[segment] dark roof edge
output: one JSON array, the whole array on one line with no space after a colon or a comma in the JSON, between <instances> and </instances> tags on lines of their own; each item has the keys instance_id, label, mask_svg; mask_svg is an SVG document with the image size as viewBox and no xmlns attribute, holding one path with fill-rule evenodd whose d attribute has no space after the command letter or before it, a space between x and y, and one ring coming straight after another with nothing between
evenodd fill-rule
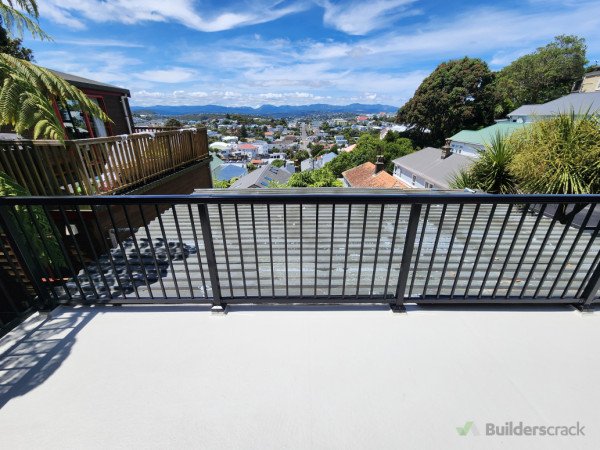
<instances>
[{"instance_id":1,"label":"dark roof edge","mask_svg":"<svg viewBox=\"0 0 600 450\"><path fill-rule=\"evenodd\" d=\"M52 72L58 76L64 79L75 86L81 89L86 89L97 90L101 91L112 92L131 97L131 93L128 89L100 82L82 77L51 69L48 69Z\"/></svg>"}]
</instances>

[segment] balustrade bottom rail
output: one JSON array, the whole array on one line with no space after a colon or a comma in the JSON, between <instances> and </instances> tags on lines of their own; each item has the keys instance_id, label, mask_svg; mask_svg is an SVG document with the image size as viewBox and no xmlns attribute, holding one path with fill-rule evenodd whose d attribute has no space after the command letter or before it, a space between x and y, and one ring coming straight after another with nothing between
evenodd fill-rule
<instances>
[{"instance_id":1,"label":"balustrade bottom rail","mask_svg":"<svg viewBox=\"0 0 600 450\"><path fill-rule=\"evenodd\" d=\"M187 196L35 197L0 198L0 225L9 245L15 252L46 308L58 304L207 303L217 307L229 304L284 303L388 303L396 310L402 310L404 304L571 304L587 310L597 301L600 284L600 195L495 195L458 193L405 194L394 191L305 190L224 191L214 190Z\"/></svg>"}]
</instances>

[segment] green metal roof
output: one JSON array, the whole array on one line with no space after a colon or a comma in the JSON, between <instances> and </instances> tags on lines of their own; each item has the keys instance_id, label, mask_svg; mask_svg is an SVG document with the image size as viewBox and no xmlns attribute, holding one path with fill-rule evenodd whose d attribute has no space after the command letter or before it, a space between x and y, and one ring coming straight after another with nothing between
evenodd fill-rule
<instances>
[{"instance_id":1,"label":"green metal roof","mask_svg":"<svg viewBox=\"0 0 600 450\"><path fill-rule=\"evenodd\" d=\"M489 144L498 131L500 133L504 136L507 136L511 134L515 131L525 127L529 124L525 123L510 122L500 122L477 131L471 130L463 130L456 134L450 138L451 141L462 142L471 144L482 145Z\"/></svg>"},{"instance_id":2,"label":"green metal roof","mask_svg":"<svg viewBox=\"0 0 600 450\"><path fill-rule=\"evenodd\" d=\"M218 167L223 164L223 160L219 158L216 154L211 154L212 157L210 163L210 168L211 172L215 170Z\"/></svg>"}]
</instances>

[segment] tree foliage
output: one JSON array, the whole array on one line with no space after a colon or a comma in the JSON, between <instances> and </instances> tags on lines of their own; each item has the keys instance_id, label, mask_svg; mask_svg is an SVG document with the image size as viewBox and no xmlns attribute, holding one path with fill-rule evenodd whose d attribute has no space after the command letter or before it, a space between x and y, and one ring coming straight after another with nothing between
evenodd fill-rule
<instances>
[{"instance_id":1,"label":"tree foliage","mask_svg":"<svg viewBox=\"0 0 600 450\"><path fill-rule=\"evenodd\" d=\"M50 36L41 29L38 23L39 12L36 0L0 0L0 22L9 32L14 30L20 38L25 30L29 31L35 39L35 37L42 39L50 40Z\"/></svg>"},{"instance_id":2,"label":"tree foliage","mask_svg":"<svg viewBox=\"0 0 600 450\"><path fill-rule=\"evenodd\" d=\"M179 120L175 118L170 118L166 120L164 124L165 127L181 127L183 126L180 120Z\"/></svg>"},{"instance_id":3,"label":"tree foliage","mask_svg":"<svg viewBox=\"0 0 600 450\"><path fill-rule=\"evenodd\" d=\"M324 167L319 169L294 173L289 180L287 184L288 187L342 187L342 184L327 165Z\"/></svg>"},{"instance_id":4,"label":"tree foliage","mask_svg":"<svg viewBox=\"0 0 600 450\"><path fill-rule=\"evenodd\" d=\"M273 161L272 160L271 164L273 167L277 167L279 168L285 166L285 161L282 159L277 159Z\"/></svg>"},{"instance_id":5,"label":"tree foliage","mask_svg":"<svg viewBox=\"0 0 600 450\"><path fill-rule=\"evenodd\" d=\"M497 75L496 86L499 102L496 109L496 116L500 117L524 104L534 104L547 102L569 93L574 83L582 77L585 72L586 58L586 45L584 39L571 35L561 35L554 38L553 42L539 48L534 52L520 57L504 68Z\"/></svg>"},{"instance_id":6,"label":"tree foliage","mask_svg":"<svg viewBox=\"0 0 600 450\"><path fill-rule=\"evenodd\" d=\"M7 217L15 223L20 223L21 227L17 227L17 233L21 235L21 240L29 245L38 260L48 269L53 268L58 275L66 265L63 254L55 238L57 234L43 209L38 206L16 206L13 211L9 209ZM28 190L24 188L13 179L3 172L0 172L0 197L9 196L27 196L31 195Z\"/></svg>"},{"instance_id":7,"label":"tree foliage","mask_svg":"<svg viewBox=\"0 0 600 450\"><path fill-rule=\"evenodd\" d=\"M600 193L600 119L596 116L575 114L571 112L534 123L523 129L515 132L507 138L497 135L492 142L468 170L457 174L451 185L455 188L471 188L493 193L510 193L514 192L552 194L579 194ZM567 216L564 210L559 210L559 219L564 220Z\"/></svg>"},{"instance_id":8,"label":"tree foliage","mask_svg":"<svg viewBox=\"0 0 600 450\"><path fill-rule=\"evenodd\" d=\"M411 99L398 111L397 121L415 129L420 133L428 136L430 144L441 145L445 139L463 129L476 129L489 124L493 120L495 97L493 86L494 76L485 62L479 59L465 57L461 59L453 60L441 64L420 85Z\"/></svg>"},{"instance_id":9,"label":"tree foliage","mask_svg":"<svg viewBox=\"0 0 600 450\"><path fill-rule=\"evenodd\" d=\"M65 131L54 109L53 101L71 100L77 102L81 109L105 121L110 121L103 111L81 91L63 79L55 75L47 69L37 66L30 62L19 59L7 54L0 54L0 73L3 78L0 90L0 123L12 126L17 133L22 133L32 130L34 139L41 137L53 139L64 140L65 136Z\"/></svg>"},{"instance_id":10,"label":"tree foliage","mask_svg":"<svg viewBox=\"0 0 600 450\"><path fill-rule=\"evenodd\" d=\"M97 117L104 121L111 121L96 103L92 102L84 93L47 69L35 65L29 61L4 53L0 53L0 124L12 126L17 133L23 133L32 130L34 139L41 137L61 140L65 140L65 131L54 109L54 100L59 102L69 100L77 102L82 111ZM33 0L0 0L0 19L9 36L15 30L21 34L25 28L35 37L44 39L49 38L40 28L37 23L38 13L37 3Z\"/></svg>"},{"instance_id":11,"label":"tree foliage","mask_svg":"<svg viewBox=\"0 0 600 450\"><path fill-rule=\"evenodd\" d=\"M519 181L520 190L529 193L574 194L600 193L600 119L591 115L578 116L572 111L547 120L536 122L526 128L511 135L508 141L515 151L515 155L511 165L511 169Z\"/></svg>"},{"instance_id":12,"label":"tree foliage","mask_svg":"<svg viewBox=\"0 0 600 450\"><path fill-rule=\"evenodd\" d=\"M17 38L15 39L9 37L7 30L0 26L0 53L3 53L11 55L17 58L29 61L33 61L33 53L31 49L22 46L22 39Z\"/></svg>"},{"instance_id":13,"label":"tree foliage","mask_svg":"<svg viewBox=\"0 0 600 450\"><path fill-rule=\"evenodd\" d=\"M343 152L324 166L329 166L336 177L341 177L342 172L369 161L374 163L378 155L383 155L387 172L393 172L393 160L399 157L404 156L414 151L412 143L409 139L400 137L399 133L389 132L383 140L368 133L362 135L358 140L357 145L352 152Z\"/></svg>"},{"instance_id":14,"label":"tree foliage","mask_svg":"<svg viewBox=\"0 0 600 450\"><path fill-rule=\"evenodd\" d=\"M480 154L479 158L475 162L469 169L459 172L451 182L452 188L470 188L496 194L504 194L515 193L517 190L517 184L516 179L511 170L510 166L513 160L514 152L513 148L509 145L504 135L499 132L492 139L492 140Z\"/></svg>"}]
</instances>

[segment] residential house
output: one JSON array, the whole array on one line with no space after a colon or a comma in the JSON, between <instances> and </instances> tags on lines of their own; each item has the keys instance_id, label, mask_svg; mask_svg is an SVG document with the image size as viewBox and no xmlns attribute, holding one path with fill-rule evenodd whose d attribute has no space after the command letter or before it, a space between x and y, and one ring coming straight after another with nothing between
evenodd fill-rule
<instances>
[{"instance_id":1,"label":"residential house","mask_svg":"<svg viewBox=\"0 0 600 450\"><path fill-rule=\"evenodd\" d=\"M210 167L210 171L214 174L215 170L225 162L215 153L211 153Z\"/></svg>"},{"instance_id":2,"label":"residential house","mask_svg":"<svg viewBox=\"0 0 600 450\"><path fill-rule=\"evenodd\" d=\"M271 182L287 183L292 174L289 171L283 168L278 168L269 164L259 168L235 181L229 189L262 188L270 187L269 186Z\"/></svg>"},{"instance_id":3,"label":"residential house","mask_svg":"<svg viewBox=\"0 0 600 450\"><path fill-rule=\"evenodd\" d=\"M236 163L225 163L218 166L212 173L212 177L220 181L228 181L234 178L242 177L247 174L246 164Z\"/></svg>"},{"instance_id":4,"label":"residential house","mask_svg":"<svg viewBox=\"0 0 600 450\"><path fill-rule=\"evenodd\" d=\"M524 105L520 107L508 114L509 120L515 122L522 122L526 123L547 118L556 116L561 113L569 113L573 111L577 114L583 114L588 113L593 114L600 113L600 91L595 92L575 92L543 104L529 105Z\"/></svg>"},{"instance_id":5,"label":"residential house","mask_svg":"<svg viewBox=\"0 0 600 450\"><path fill-rule=\"evenodd\" d=\"M390 131L399 132L403 132L407 130L407 127L404 125L393 125L391 126L387 126L382 128L380 132L380 139L384 139L388 132Z\"/></svg>"},{"instance_id":6,"label":"residential house","mask_svg":"<svg viewBox=\"0 0 600 450\"><path fill-rule=\"evenodd\" d=\"M128 100L131 96L129 90L127 89L62 72L50 70L56 75L64 79L82 91L95 103L102 109L111 120L111 122L104 122L99 118L90 116L80 110L77 102L69 100L62 102L54 102L55 110L66 132L69 139L80 139L133 133L133 122Z\"/></svg>"},{"instance_id":7,"label":"residential house","mask_svg":"<svg viewBox=\"0 0 600 450\"><path fill-rule=\"evenodd\" d=\"M209 145L209 149L212 151L217 151L221 155L225 157L229 157L232 151L234 146L230 144L223 142L214 142Z\"/></svg>"},{"instance_id":8,"label":"residential house","mask_svg":"<svg viewBox=\"0 0 600 450\"><path fill-rule=\"evenodd\" d=\"M286 153L282 153L278 152L280 153L271 153L270 156L271 159L281 159L285 160L287 157Z\"/></svg>"},{"instance_id":9,"label":"residential house","mask_svg":"<svg viewBox=\"0 0 600 450\"><path fill-rule=\"evenodd\" d=\"M249 159L254 159L258 153L258 147L252 144L248 143L242 143L237 145L237 153Z\"/></svg>"},{"instance_id":10,"label":"residential house","mask_svg":"<svg viewBox=\"0 0 600 450\"><path fill-rule=\"evenodd\" d=\"M384 169L383 156L379 156L376 163L367 162L342 173L344 187L361 188L402 188L403 184L399 180L387 173Z\"/></svg>"},{"instance_id":11,"label":"residential house","mask_svg":"<svg viewBox=\"0 0 600 450\"><path fill-rule=\"evenodd\" d=\"M448 140L453 153L471 157L479 157L479 152L484 150L486 145L490 145L497 134L503 137L507 137L515 131L522 129L528 124L526 123L504 121L500 121L492 125L480 130L463 130L449 138Z\"/></svg>"},{"instance_id":12,"label":"residential house","mask_svg":"<svg viewBox=\"0 0 600 450\"><path fill-rule=\"evenodd\" d=\"M234 144L238 142L238 137L236 136L223 136L222 139L223 142L227 143Z\"/></svg>"},{"instance_id":13,"label":"residential house","mask_svg":"<svg viewBox=\"0 0 600 450\"><path fill-rule=\"evenodd\" d=\"M338 156L335 152L330 152L325 154L318 157L317 158L317 162L318 160L319 167L323 167L326 163L330 162Z\"/></svg>"},{"instance_id":14,"label":"residential house","mask_svg":"<svg viewBox=\"0 0 600 450\"><path fill-rule=\"evenodd\" d=\"M300 169L302 172L314 170L318 167L315 167L315 159L311 158L307 158L307 159L302 160L300 164Z\"/></svg>"},{"instance_id":15,"label":"residential house","mask_svg":"<svg viewBox=\"0 0 600 450\"><path fill-rule=\"evenodd\" d=\"M471 157L460 154L452 153L450 146L446 146L442 149L428 147L394 160L394 177L402 183L403 187L412 188L420 188L449 189L449 185L453 177L462 170L466 169L472 165L475 160Z\"/></svg>"},{"instance_id":16,"label":"residential house","mask_svg":"<svg viewBox=\"0 0 600 450\"><path fill-rule=\"evenodd\" d=\"M346 139L343 135L336 135L335 137L334 135L335 145L339 146L338 147L338 148L345 147L348 145L348 141Z\"/></svg>"},{"instance_id":17,"label":"residential house","mask_svg":"<svg viewBox=\"0 0 600 450\"><path fill-rule=\"evenodd\" d=\"M578 92L583 93L596 92L600 91L600 70L596 70L588 73L584 75L583 79L579 81L574 84L572 92Z\"/></svg>"},{"instance_id":18,"label":"residential house","mask_svg":"<svg viewBox=\"0 0 600 450\"><path fill-rule=\"evenodd\" d=\"M260 140L256 140L250 143L256 147L257 147L257 155L267 156L269 153L269 144L265 141Z\"/></svg>"}]
</instances>

